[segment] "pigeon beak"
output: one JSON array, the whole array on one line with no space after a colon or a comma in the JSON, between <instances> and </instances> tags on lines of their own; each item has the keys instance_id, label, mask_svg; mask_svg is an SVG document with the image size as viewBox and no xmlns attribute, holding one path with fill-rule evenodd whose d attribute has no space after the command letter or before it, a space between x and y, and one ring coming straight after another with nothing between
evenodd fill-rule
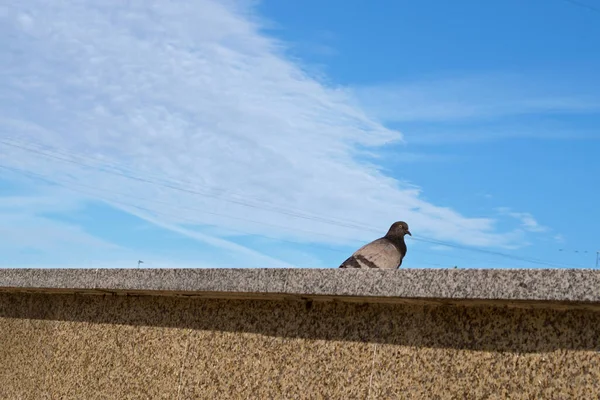
<instances>
[{"instance_id":1,"label":"pigeon beak","mask_svg":"<svg viewBox=\"0 0 600 400\"><path fill-rule=\"evenodd\" d=\"M408 230L407 229L406 234L407 234L411 236L412 236L411 232Z\"/></svg>"}]
</instances>

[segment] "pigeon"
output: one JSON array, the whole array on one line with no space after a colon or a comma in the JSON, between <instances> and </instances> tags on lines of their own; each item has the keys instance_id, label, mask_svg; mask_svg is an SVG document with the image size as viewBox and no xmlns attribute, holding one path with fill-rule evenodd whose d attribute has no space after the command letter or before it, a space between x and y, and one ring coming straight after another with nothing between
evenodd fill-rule
<instances>
[{"instance_id":1,"label":"pigeon","mask_svg":"<svg viewBox=\"0 0 600 400\"><path fill-rule=\"evenodd\" d=\"M399 221L392 224L386 235L367 244L360 248L341 264L339 268L364 268L387 269L398 269L401 265L404 257L407 251L407 247L404 240L405 234L412 235L406 222Z\"/></svg>"}]
</instances>

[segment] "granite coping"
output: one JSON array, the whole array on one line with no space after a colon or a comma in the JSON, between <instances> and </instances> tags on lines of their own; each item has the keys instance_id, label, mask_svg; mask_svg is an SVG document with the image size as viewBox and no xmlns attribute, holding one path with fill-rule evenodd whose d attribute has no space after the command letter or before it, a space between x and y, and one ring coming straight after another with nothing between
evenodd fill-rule
<instances>
[{"instance_id":1,"label":"granite coping","mask_svg":"<svg viewBox=\"0 0 600 400\"><path fill-rule=\"evenodd\" d=\"M367 302L371 299L394 301L402 299L484 301L595 303L600 304L600 270L584 269L418 269L376 270L314 269L310 268L252 269L242 268L220 269L111 269L30 269L9 268L0 270L0 291L19 292L26 291L113 294L175 295L211 297L286 298L305 298L360 299Z\"/></svg>"}]
</instances>

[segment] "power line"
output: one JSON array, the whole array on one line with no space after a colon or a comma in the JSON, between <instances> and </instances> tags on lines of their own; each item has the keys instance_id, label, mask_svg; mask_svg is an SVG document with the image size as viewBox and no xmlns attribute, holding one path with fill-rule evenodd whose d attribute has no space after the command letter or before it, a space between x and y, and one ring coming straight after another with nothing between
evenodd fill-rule
<instances>
[{"instance_id":1,"label":"power line","mask_svg":"<svg viewBox=\"0 0 600 400\"><path fill-rule=\"evenodd\" d=\"M179 180L169 176L167 180L154 177L154 181L147 180L147 178L131 175L124 174L120 169L127 170L134 173L139 171L116 164L111 165L104 160L91 156L85 156L86 160L92 159L103 163L103 165L113 169L115 171L108 171L102 168L73 160L73 158L83 159L84 158L75 154L71 154L58 151L54 149L49 153L36 149L29 147L22 142L15 144L16 141L9 142L0 139L0 143L47 157L89 168L95 168L100 171L121 176L127 178L166 187L175 190L186 191L191 194L195 194L207 197L212 197L224 201L255 208L260 208L269 211L276 210L288 215L300 218L310 219L334 224L339 226L376 232L380 232L380 229L376 229L358 222L340 218L328 218L304 211L300 210L292 210L282 207L270 202L249 197L245 194L236 193L226 190L231 194L243 197L245 200L235 200L224 198L214 193L208 193L205 191L191 191L190 189L178 187L172 187L173 182L180 185L196 185L192 182ZM224 189L213 186L212 188L205 185L205 189L224 192ZM254 203L263 204L267 207L261 207L255 204L250 204L247 200L252 200ZM58 154L68 158L58 157L54 154Z\"/></svg>"},{"instance_id":2,"label":"power line","mask_svg":"<svg viewBox=\"0 0 600 400\"><path fill-rule=\"evenodd\" d=\"M196 195L213 197L223 201L233 202L241 205L278 212L278 207L267 208L249 204L245 201L237 200L233 201L219 196L205 193L201 191L172 186L169 182L157 182L141 177L124 174L119 171L103 171L108 173L139 181L146 183L162 186ZM284 210L283 214L294 216L298 218L303 218L338 226L371 231L375 233L381 233L380 229L361 224L355 221L343 220L339 220L312 215L308 215L304 212L299 213L295 210ZM95 168L97 167L70 159L56 156L52 154L25 146L12 143L0 140L1 143L50 158L89 168ZM180 207L204 213L261 224L269 225L280 228L285 228L279 225L270 224L253 220L205 211L189 207ZM466 247L460 247L451 243L438 240L433 242L429 239L430 242L440 245L472 251L477 251L478 249ZM301 230L308 233L340 239L339 237L324 234L306 230ZM413 236L413 240L428 242L427 238L417 236ZM155 200L153 200L137 198L139 200L159 202ZM66 157L72 157L72 155L62 153ZM128 197L132 196L120 193L117 194ZM83 187L87 187L81 184L75 184ZM270 203L265 202L266 205L271 206ZM161 203L169 205L166 201ZM89 188L96 189L92 187L87 186Z\"/></svg>"},{"instance_id":3,"label":"power line","mask_svg":"<svg viewBox=\"0 0 600 400\"><path fill-rule=\"evenodd\" d=\"M166 205L172 207L176 207L171 203L153 198L146 198L138 197L108 189L73 182L67 183L49 179L39 174L22 170L17 168L10 167L0 164L0 168L2 168L34 179L38 179L51 184L56 184L76 192L90 196L93 196L107 202L112 202L130 207L139 207L134 205L120 202L116 200L108 199L102 197L96 193L92 193L73 189L66 185L73 185L87 189L98 190L120 196L127 197L132 199ZM177 209L184 209L210 215L268 226L274 227L285 230L292 231L288 227L281 225L246 218L238 217L226 214L209 211L193 207L177 205ZM323 233L309 230L295 228L293 231L298 231L315 235L341 240L360 241L356 239L344 238ZM192 220L175 216L172 218L184 220L191 222ZM248 232L238 231L238 233L249 234ZM146 210L152 212L161 213L154 210ZM301 242L293 242L298 244ZM195 224L198 221L193 221ZM235 229L230 230L235 231ZM272 237L264 236L270 238Z\"/></svg>"},{"instance_id":4,"label":"power line","mask_svg":"<svg viewBox=\"0 0 600 400\"><path fill-rule=\"evenodd\" d=\"M164 217L176 219L193 224L197 224L197 221L187 218L183 218L177 215L154 210L144 207L117 200L105 198L93 192L75 189L64 183L49 179L39 174L11 167L8 167L0 164L0 168L22 175L31 179L37 179L50 184L54 184L62 186L68 190L89 196L93 196L97 199L126 208L132 208L152 214L160 215ZM343 254L348 254L346 250L337 249L330 246L314 243L308 243L269 236L261 233L253 233L231 228L226 228L231 231L246 235L250 234L281 242L297 245L305 245ZM149 199L145 199L105 189L102 189L102 191L135 199L144 201L157 202L162 204L171 205L170 203ZM478 262L475 258L452 254L452 259L458 258ZM97 190L100 188L77 183L70 183L72 185ZM425 261L421 261L420 264L443 267L443 264ZM411 252L432 254L429 252L418 249L415 249ZM206 211L189 207L183 207L202 213L206 213ZM336 239L345 240L347 239L331 235L321 234ZM520 268L527 268L516 265L512 268L522 267ZM240 218L231 217L236 219ZM260 224L261 222L255 221ZM221 215L227 217L226 215Z\"/></svg>"},{"instance_id":5,"label":"power line","mask_svg":"<svg viewBox=\"0 0 600 400\"><path fill-rule=\"evenodd\" d=\"M344 223L335 219L319 217L282 209L277 211L273 206L271 210L244 201L238 200L227 199L217 195L175 186L169 183L157 182L142 177L125 174L119 171L102 171L104 172L141 182L165 187L171 189L197 195L216 198L220 200L249 207L277 212L294 217L308 219L329 224L356 229L367 230L380 233L378 229L354 223ZM413 239L419 241L470 251L497 256L524 262L554 267L573 267L574 265L559 263L555 263L543 260L517 256L495 251L488 250L464 246L443 241L424 237L414 236ZM88 168L98 168L93 166L67 158L56 156L47 152L41 151L25 146L15 144L1 139L0 143L49 158L69 163Z\"/></svg>"},{"instance_id":6,"label":"power line","mask_svg":"<svg viewBox=\"0 0 600 400\"><path fill-rule=\"evenodd\" d=\"M108 171L104 170L104 172L140 182L161 186L170 189L201 196L220 199L218 200L253 208L278 212L285 215L327 223L349 228L365 230L370 230L376 232L380 231L364 225L359 225L355 223L345 223L339 220L306 214L288 210L270 205L271 210L242 200L228 199L221 196L210 193L175 186L167 182L157 182L141 177L132 175L128 175L119 171ZM70 159L61 157L45 152L12 143L0 139L0 143L17 148L53 159L77 165L88 168L98 168L96 167Z\"/></svg>"},{"instance_id":7,"label":"power line","mask_svg":"<svg viewBox=\"0 0 600 400\"><path fill-rule=\"evenodd\" d=\"M101 200L128 208L129 207L152 214L157 214L165 217L178 219L187 222L195 224L197 222L188 218L184 218L171 214L124 202L116 200L104 198L97 194L75 189L67 186L61 182L53 181L39 174L34 173L16 168L8 167L0 164L0 168L25 176L32 179L38 179L50 184L56 184L64 187L69 190L86 195L94 197ZM332 247L315 243L308 243L289 240L278 237L274 237L259 233L253 233L231 228L226 228L230 231L246 235L254 235L277 241L298 245L305 245L343 254L348 254L346 250L337 249ZM121 193L113 192L113 194L121 195L135 199L147 201L149 199L138 198ZM442 264L429 262L421 260L421 264L436 266L443 266ZM321 235L341 240L346 240L348 239L325 234ZM185 208L203 213L207 211L187 207ZM74 184L77 186L98 189L93 187L81 184ZM262 224L273 225L256 221L252 221ZM319 233L308 231L307 232L313 234L319 234ZM428 253L417 250L412 250L417 252ZM221 216L228 217L227 215L217 214ZM169 204L166 202L159 202L165 204ZM355 239L348 240L359 241ZM108 189L104 191L110 192ZM233 217L231 218L240 219Z\"/></svg>"},{"instance_id":8,"label":"power line","mask_svg":"<svg viewBox=\"0 0 600 400\"><path fill-rule=\"evenodd\" d=\"M440 241L433 239L422 238L417 236L414 240L456 248L466 250L475 251L488 254L512 259L530 263L549 266L554 267L559 267L572 266L585 267L578 265L571 265L559 263L555 263L539 259L524 257L517 256L495 251L482 249L472 248L465 246Z\"/></svg>"},{"instance_id":9,"label":"power line","mask_svg":"<svg viewBox=\"0 0 600 400\"><path fill-rule=\"evenodd\" d=\"M455 248L503 257L536 264L557 267L569 266L569 265L533 259L511 255L499 252L481 249L463 246L438 240L415 236L414 239L420 241ZM116 171L105 171L105 172L142 182L161 186L197 195L215 197L222 201L226 201L255 208L264 209L266 208L250 204L246 202L227 199L221 197L179 187L166 183L155 182L145 178L129 175ZM345 227L350 227L356 229L367 229L375 232L379 232L379 230L369 227L352 224L343 224L333 219L303 215L295 212L284 212L282 213L300 218L304 218ZM92 166L66 158L55 156L46 152L37 150L0 140L1 143L50 158L89 168L95 168Z\"/></svg>"}]
</instances>

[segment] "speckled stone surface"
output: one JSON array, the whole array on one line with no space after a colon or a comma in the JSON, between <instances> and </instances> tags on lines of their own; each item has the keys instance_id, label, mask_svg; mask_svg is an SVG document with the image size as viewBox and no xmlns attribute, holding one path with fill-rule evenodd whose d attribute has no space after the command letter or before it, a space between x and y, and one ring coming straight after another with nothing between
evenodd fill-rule
<instances>
[{"instance_id":1,"label":"speckled stone surface","mask_svg":"<svg viewBox=\"0 0 600 400\"><path fill-rule=\"evenodd\" d=\"M600 397L600 312L584 309L526 309L510 307L429 305L276 300L240 300L189 298L162 296L130 296L4 292L0 297L0 399L376 399L587 399Z\"/></svg>"},{"instance_id":2,"label":"speckled stone surface","mask_svg":"<svg viewBox=\"0 0 600 400\"><path fill-rule=\"evenodd\" d=\"M78 292L121 293L143 292L153 294L195 294L213 297L217 294L226 295L244 295L269 298L332 296L341 300L354 297L360 298L407 299L544 301L600 303L600 271L577 269L463 269L402 269L393 271L326 269L0 269L0 290L6 291L23 290L57 290Z\"/></svg>"}]
</instances>

